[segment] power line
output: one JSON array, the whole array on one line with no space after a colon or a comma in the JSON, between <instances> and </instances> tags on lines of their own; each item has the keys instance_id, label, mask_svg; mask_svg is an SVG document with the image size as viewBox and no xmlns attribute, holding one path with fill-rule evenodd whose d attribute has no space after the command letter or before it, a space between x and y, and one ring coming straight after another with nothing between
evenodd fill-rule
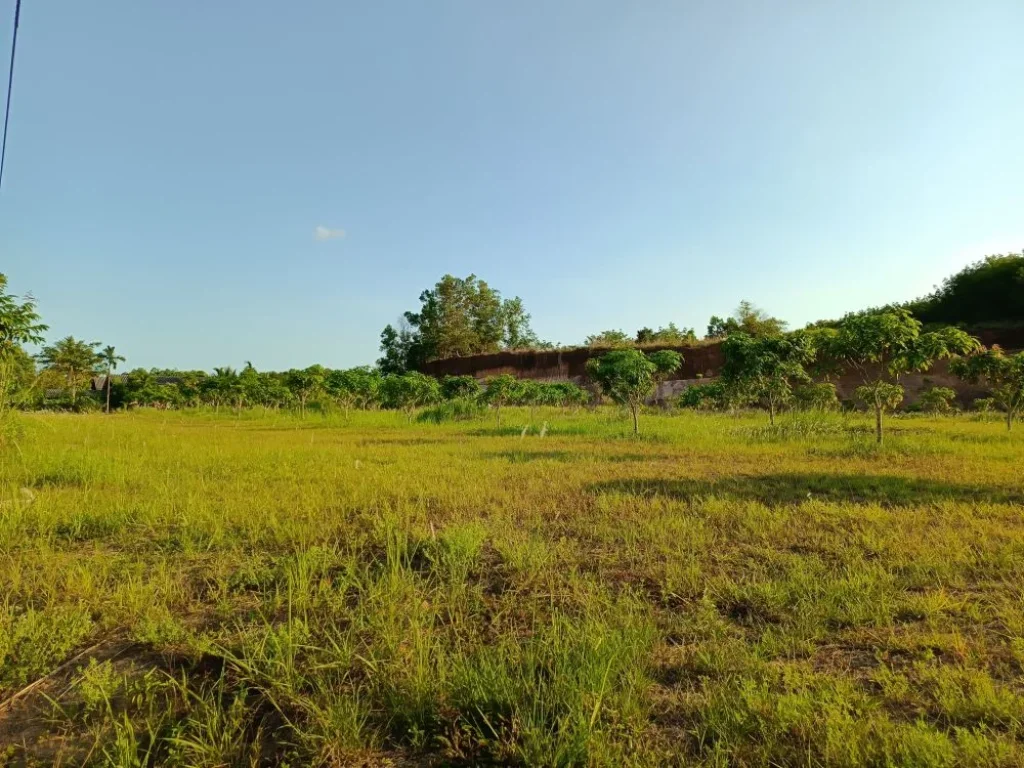
<instances>
[{"instance_id":1,"label":"power line","mask_svg":"<svg viewBox=\"0 0 1024 768\"><path fill-rule=\"evenodd\" d=\"M14 23L9 70L6 104L4 123L2 145L0 149L0 187L2 187L3 172L6 153L6 148L8 129L15 58L18 30L20 18L20 12L21 0L16 0Z\"/></svg>"}]
</instances>

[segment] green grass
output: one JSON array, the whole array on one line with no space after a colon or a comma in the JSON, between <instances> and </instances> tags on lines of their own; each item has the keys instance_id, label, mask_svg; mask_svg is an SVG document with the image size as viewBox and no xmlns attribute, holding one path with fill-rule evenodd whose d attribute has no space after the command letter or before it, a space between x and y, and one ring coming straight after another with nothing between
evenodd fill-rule
<instances>
[{"instance_id":1,"label":"green grass","mask_svg":"<svg viewBox=\"0 0 1024 768\"><path fill-rule=\"evenodd\" d=\"M1010 766L1024 764L1024 435L1006 432L997 418L919 416L891 419L887 444L877 447L865 417L789 415L771 429L762 415L647 414L636 439L623 415L611 408L577 414L504 410L501 430L489 416L434 425L383 412L300 420L287 415L158 413L24 416L21 447L0 462L0 700L61 668L37 690L0 714L1 765L212 766L288 765L813 766ZM68 669L61 665L87 647L91 651Z\"/></svg>"}]
</instances>

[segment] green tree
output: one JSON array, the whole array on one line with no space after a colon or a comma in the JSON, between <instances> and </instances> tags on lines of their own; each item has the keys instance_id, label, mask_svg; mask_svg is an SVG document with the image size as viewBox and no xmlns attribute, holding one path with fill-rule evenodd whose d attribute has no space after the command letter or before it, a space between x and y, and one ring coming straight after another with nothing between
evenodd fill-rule
<instances>
[{"instance_id":1,"label":"green tree","mask_svg":"<svg viewBox=\"0 0 1024 768\"><path fill-rule=\"evenodd\" d=\"M519 389L519 381L515 376L508 374L501 374L487 380L484 387L483 399L495 408L497 428L501 427L501 407L514 401Z\"/></svg>"},{"instance_id":2,"label":"green tree","mask_svg":"<svg viewBox=\"0 0 1024 768\"><path fill-rule=\"evenodd\" d=\"M621 330L611 329L586 337L584 344L589 347L598 348L606 348L627 347L633 345L633 339L627 334Z\"/></svg>"},{"instance_id":3,"label":"green tree","mask_svg":"<svg viewBox=\"0 0 1024 768\"><path fill-rule=\"evenodd\" d=\"M734 333L741 332L754 337L782 335L786 329L787 323L770 315L750 302L743 300L731 317L725 318L714 316L709 320L706 338L724 338Z\"/></svg>"},{"instance_id":4,"label":"green tree","mask_svg":"<svg viewBox=\"0 0 1024 768\"><path fill-rule=\"evenodd\" d=\"M23 389L26 383L35 379L34 365L21 345L41 343L43 339L42 334L49 328L41 322L34 299L29 295L23 297L10 294L7 289L8 281L6 276L0 272L0 423L7 425L7 415L13 399Z\"/></svg>"},{"instance_id":5,"label":"green tree","mask_svg":"<svg viewBox=\"0 0 1024 768\"><path fill-rule=\"evenodd\" d=\"M405 413L410 422L417 409L438 402L441 398L440 383L434 378L415 371L411 371L403 374L390 374L383 377L380 387L381 399L385 407L401 410Z\"/></svg>"},{"instance_id":6,"label":"green tree","mask_svg":"<svg viewBox=\"0 0 1024 768\"><path fill-rule=\"evenodd\" d=\"M977 340L961 330L949 327L922 334L922 325L906 309L888 309L845 316L836 328L824 328L812 332L817 340L820 360L832 371L847 369L856 373L864 383L855 390L855 396L870 407L875 413L877 443L883 442L883 414L899 405L904 393L898 379L907 372L927 370L935 361L969 353L981 348Z\"/></svg>"},{"instance_id":7,"label":"green tree","mask_svg":"<svg viewBox=\"0 0 1024 768\"><path fill-rule=\"evenodd\" d=\"M252 405L265 403L265 377L257 371L251 361L247 361L239 376L238 385L236 394L239 413L246 402Z\"/></svg>"},{"instance_id":8,"label":"green tree","mask_svg":"<svg viewBox=\"0 0 1024 768\"><path fill-rule=\"evenodd\" d=\"M947 278L931 295L909 304L908 308L921 322L930 323L981 325L989 323L1024 323L1024 253L1013 254L988 256Z\"/></svg>"},{"instance_id":9,"label":"green tree","mask_svg":"<svg viewBox=\"0 0 1024 768\"><path fill-rule=\"evenodd\" d=\"M641 407L654 390L658 379L667 376L682 364L682 356L675 352L667 350L647 355L636 349L623 349L613 351L587 362L587 372L598 385L603 393L615 402L628 407L632 417L634 433L639 433L638 414Z\"/></svg>"},{"instance_id":10,"label":"green tree","mask_svg":"<svg viewBox=\"0 0 1024 768\"><path fill-rule=\"evenodd\" d=\"M648 327L641 328L637 331L636 340L637 344L652 344L656 343L677 344L688 344L698 341L694 329L677 327L674 322L670 322L667 326L654 330Z\"/></svg>"},{"instance_id":11,"label":"green tree","mask_svg":"<svg viewBox=\"0 0 1024 768\"><path fill-rule=\"evenodd\" d=\"M377 364L384 373L394 373L417 369L428 360L460 357L497 351L502 349L536 344L536 338L529 326L529 318L519 297L503 301L499 292L471 273L466 279L446 275L432 288L420 293L420 310L405 312L399 328L388 325L381 334L381 350L383 354Z\"/></svg>"},{"instance_id":12,"label":"green tree","mask_svg":"<svg viewBox=\"0 0 1024 768\"><path fill-rule=\"evenodd\" d=\"M332 398L342 406L347 417L350 408L368 408L377 402L381 379L377 372L367 367L358 367L345 370L333 370L328 373L325 379L325 389Z\"/></svg>"},{"instance_id":13,"label":"green tree","mask_svg":"<svg viewBox=\"0 0 1024 768\"><path fill-rule=\"evenodd\" d=\"M724 361L722 372L723 383L765 403L768 409L770 424L774 425L778 408L793 400L793 385L810 381L810 377L805 368L816 356L811 334L801 332L785 335L754 337L738 330L727 337L722 346Z\"/></svg>"},{"instance_id":14,"label":"green tree","mask_svg":"<svg viewBox=\"0 0 1024 768\"><path fill-rule=\"evenodd\" d=\"M125 357L116 354L116 350L113 346L109 345L104 347L99 356L100 362L106 369L106 379L105 383L106 397L106 413L110 414L111 404L111 395L113 384L112 374L117 368L119 362L125 362Z\"/></svg>"},{"instance_id":15,"label":"green tree","mask_svg":"<svg viewBox=\"0 0 1024 768\"><path fill-rule=\"evenodd\" d=\"M1007 430L1012 430L1014 420L1024 407L1024 351L1008 356L999 346L994 346L990 349L982 349L977 353L955 361L951 366L952 372L967 382L976 384L982 382L989 387L992 399L1005 413Z\"/></svg>"},{"instance_id":16,"label":"green tree","mask_svg":"<svg viewBox=\"0 0 1024 768\"><path fill-rule=\"evenodd\" d=\"M952 403L956 396L956 392L952 388L936 386L932 386L920 394L919 401L922 410L929 413L949 413L952 409Z\"/></svg>"},{"instance_id":17,"label":"green tree","mask_svg":"<svg viewBox=\"0 0 1024 768\"><path fill-rule=\"evenodd\" d=\"M285 384L299 403L301 416L305 416L307 403L319 394L323 389L327 372L321 365L313 365L303 369L293 369L287 372L285 379Z\"/></svg>"},{"instance_id":18,"label":"green tree","mask_svg":"<svg viewBox=\"0 0 1024 768\"><path fill-rule=\"evenodd\" d=\"M102 357L96 350L100 342L86 342L68 336L41 350L38 357L43 366L60 374L66 382L72 405L76 403L78 389L87 384L89 378L97 373Z\"/></svg>"},{"instance_id":19,"label":"green tree","mask_svg":"<svg viewBox=\"0 0 1024 768\"><path fill-rule=\"evenodd\" d=\"M441 381L441 389L443 397L448 400L460 398L478 398L482 392L482 388L479 381L472 376L445 376Z\"/></svg>"}]
</instances>

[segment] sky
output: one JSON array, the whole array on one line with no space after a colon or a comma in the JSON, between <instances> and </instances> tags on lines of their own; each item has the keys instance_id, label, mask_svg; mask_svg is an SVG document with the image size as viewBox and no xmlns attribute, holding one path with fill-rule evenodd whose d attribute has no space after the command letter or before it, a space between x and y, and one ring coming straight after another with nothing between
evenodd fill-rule
<instances>
[{"instance_id":1,"label":"sky","mask_svg":"<svg viewBox=\"0 0 1024 768\"><path fill-rule=\"evenodd\" d=\"M1024 249L1024 6L1020 0L764 1L459 0L346 2L337 0L177 2L23 0L6 168L0 193L0 267L17 293L33 292L53 340L69 334L115 345L133 367L208 368L251 361L260 369L371 364L378 355L379 334L445 273L479 275L506 296L521 295L541 338L570 345L599 330L676 324L704 329L711 314L726 315L744 298L795 325L921 294L984 254ZM10 39L14 0L0 0L0 51Z\"/></svg>"}]
</instances>

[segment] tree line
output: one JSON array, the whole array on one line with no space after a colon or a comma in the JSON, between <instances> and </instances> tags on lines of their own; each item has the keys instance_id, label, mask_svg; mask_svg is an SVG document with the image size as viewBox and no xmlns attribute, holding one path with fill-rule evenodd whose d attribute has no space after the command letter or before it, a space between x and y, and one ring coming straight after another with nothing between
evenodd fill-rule
<instances>
[{"instance_id":1,"label":"tree line","mask_svg":"<svg viewBox=\"0 0 1024 768\"><path fill-rule=\"evenodd\" d=\"M420 409L448 403L448 415L469 414L481 406L492 407L500 424L502 406L583 405L593 394L569 382L545 384L501 374L481 383L468 375L434 379L408 367L437 355L460 356L522 344L543 345L531 329L521 298L506 300L476 276L460 279L447 276L421 295L421 311L405 313L407 325L402 331L389 326L382 335L384 355L377 365L335 370L318 365L278 372L259 371L252 365L215 368L212 372L134 369L122 376L113 375L125 360L113 346L67 337L45 345L43 324L32 296L17 297L7 292L7 278L0 274L0 417L12 408L113 409L132 406L183 407L296 409L303 416L308 410L393 408L412 416ZM724 363L719 380L686 389L677 404L700 409L763 405L773 425L778 411L797 402L831 408L837 400L830 378L844 371L856 373L862 379L854 397L874 414L877 440L883 440L883 415L899 407L905 397L901 376L926 370L938 360L952 360L951 370L965 381L986 385L992 395L984 400L1004 412L1009 429L1024 405L1024 353L1009 355L997 347L985 349L966 330L950 325L925 325L908 305L871 309L795 331L746 301L730 318L712 317L707 333L721 339ZM635 431L639 431L639 413L659 382L670 377L683 364L682 354L669 350L645 353L642 344L693 342L697 334L672 323L657 330L643 328L632 338L617 330L588 337L589 346L612 349L588 362L587 373L598 392L629 410ZM963 301L970 285L985 284L993 273L1006 278L1009 263L1016 270L1014 279L1024 279L1024 256L987 258L948 280L929 302ZM926 402L941 410L955 396L951 389L935 388L924 394ZM100 398L81 396L98 375L102 383ZM29 355L25 346L42 344L39 354Z\"/></svg>"}]
</instances>

